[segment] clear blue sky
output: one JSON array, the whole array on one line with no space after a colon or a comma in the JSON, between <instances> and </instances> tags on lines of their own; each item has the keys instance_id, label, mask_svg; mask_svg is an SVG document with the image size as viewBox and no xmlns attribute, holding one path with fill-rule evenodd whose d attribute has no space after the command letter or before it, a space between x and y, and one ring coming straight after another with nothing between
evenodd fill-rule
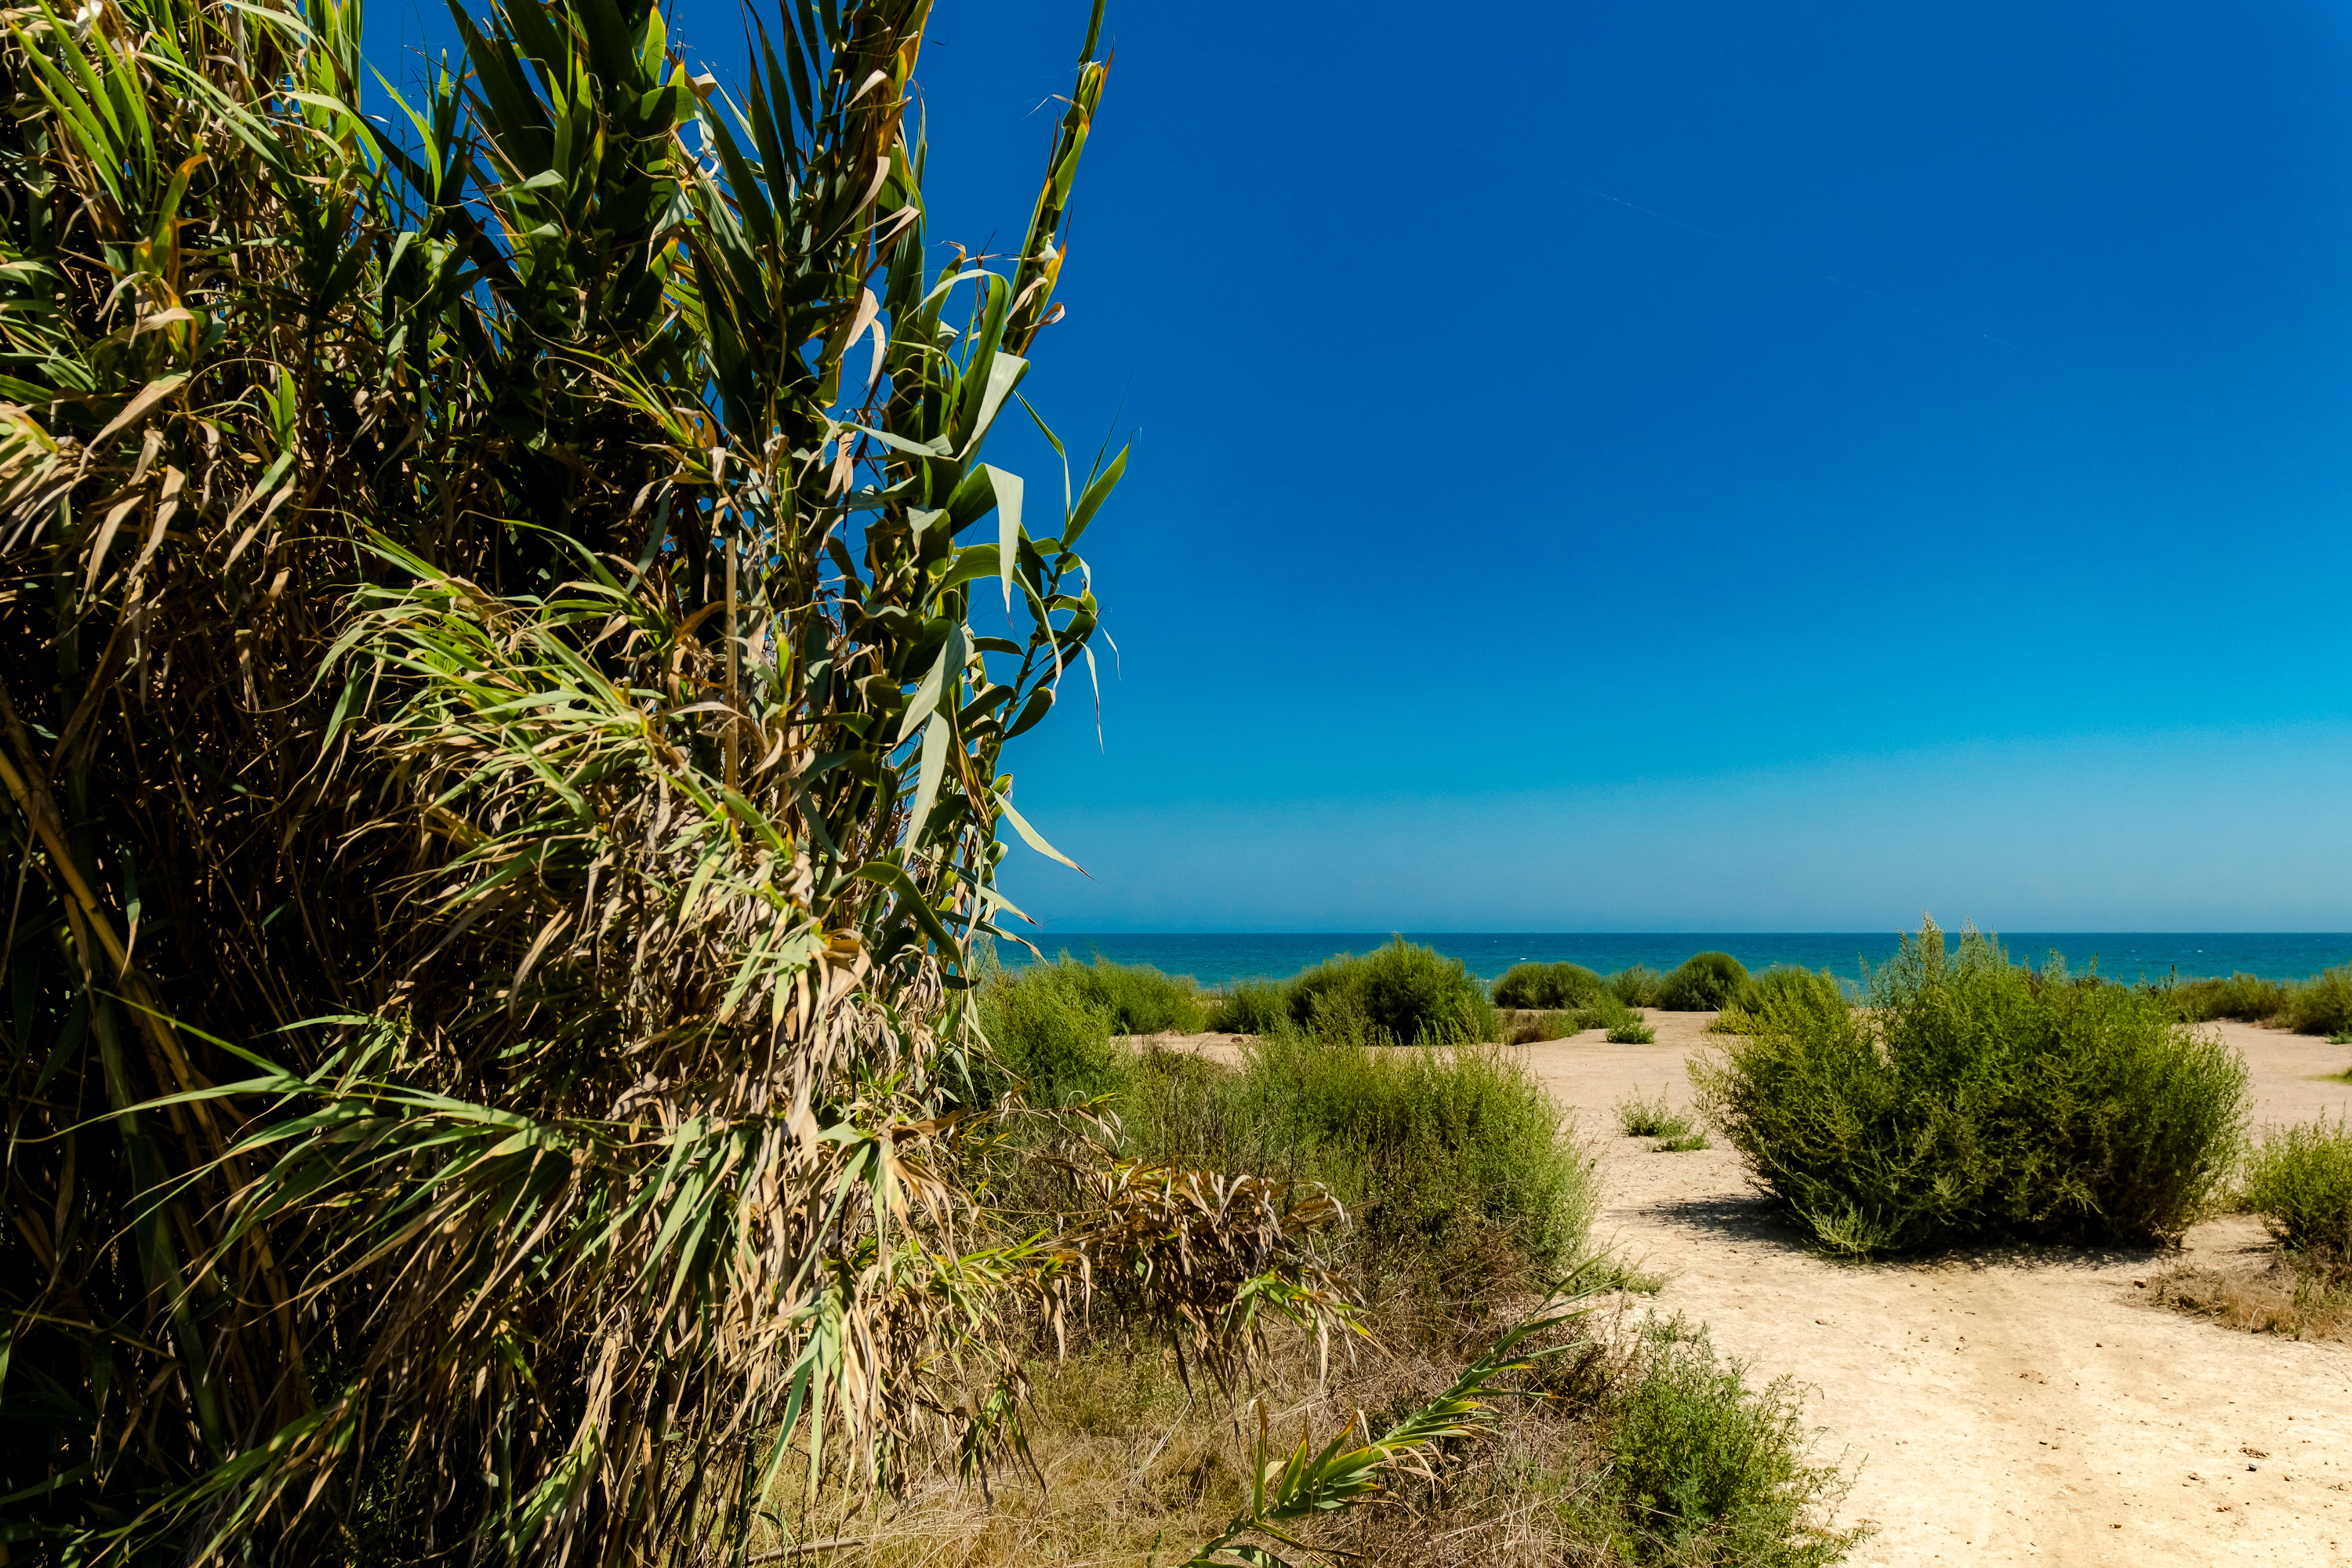
<instances>
[{"instance_id":1,"label":"clear blue sky","mask_svg":"<svg viewBox=\"0 0 2352 1568\"><path fill-rule=\"evenodd\" d=\"M2344 610L2352 548L2352 13L2334 5L1643 3L1451 6L1114 3L1106 31L1118 51L1082 179L1061 324L1041 339L1027 391L1076 447L1137 433L1129 480L1087 540L1119 659L1106 662L1100 745L1084 700L1018 744L1016 799L1093 880L1015 848L1007 890L1054 930L1880 930L1934 913L2014 930L2352 930L2352 671ZM940 0L921 74L929 110L934 237L1016 239L1086 16L1080 0ZM724 78L740 73L734 7L688 0L677 26ZM1034 444L998 456L1045 482Z\"/></svg>"}]
</instances>

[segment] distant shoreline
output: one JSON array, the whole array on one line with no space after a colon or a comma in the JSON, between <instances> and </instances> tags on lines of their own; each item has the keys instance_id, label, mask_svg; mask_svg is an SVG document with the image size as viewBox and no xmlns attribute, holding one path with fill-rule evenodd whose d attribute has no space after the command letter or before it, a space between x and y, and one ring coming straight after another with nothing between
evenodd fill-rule
<instances>
[{"instance_id":1,"label":"distant shoreline","mask_svg":"<svg viewBox=\"0 0 2352 1568\"><path fill-rule=\"evenodd\" d=\"M1463 961L1473 973L1491 981L1518 962L1574 962L1605 973L1640 963L1669 971L1695 952L1728 952L1752 971L1786 963L1859 981L1864 964L1880 964L1897 950L1894 932L1407 932L1402 935ZM2101 974L2124 982L2250 973L2265 979L2299 980L2352 960L2352 932L1999 932L2012 959L2038 961L2053 949L2078 973L2095 965ZM1079 960L1099 955L1121 963L1147 964L1214 987L1244 977L1285 978L1339 952L1365 952L1390 939L1390 932L1024 932L1049 959L1065 949ZM1016 943L1000 943L1003 963L1015 967L1033 961Z\"/></svg>"}]
</instances>

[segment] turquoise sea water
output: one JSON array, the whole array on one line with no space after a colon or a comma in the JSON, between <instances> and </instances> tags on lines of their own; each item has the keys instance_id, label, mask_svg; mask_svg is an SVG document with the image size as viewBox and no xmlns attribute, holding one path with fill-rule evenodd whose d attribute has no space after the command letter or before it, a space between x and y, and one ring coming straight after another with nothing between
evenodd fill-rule
<instances>
[{"instance_id":1,"label":"turquoise sea water","mask_svg":"<svg viewBox=\"0 0 2352 1568\"><path fill-rule=\"evenodd\" d=\"M1729 952L1753 971L1776 963L1794 964L1859 980L1863 964L1881 963L1897 948L1894 933L1405 933L1407 938L1463 960L1475 973L1491 980L1519 961L1575 962L1604 973L1639 963L1668 971L1696 951ZM2296 979L2352 960L2352 933L2177 933L2005 932L1999 935L2013 959L2039 961L2053 949L2077 972L2096 964L2098 973L2122 981L2225 974L2241 970L2266 978ZM1082 959L1097 953L1117 963L1148 964L1213 985L1246 976L1285 977L1338 952L1366 951L1387 940L1388 933L1050 933L1036 940L1048 957L1065 950ZM1008 966L1030 962L1028 953L1011 942L1001 947Z\"/></svg>"}]
</instances>

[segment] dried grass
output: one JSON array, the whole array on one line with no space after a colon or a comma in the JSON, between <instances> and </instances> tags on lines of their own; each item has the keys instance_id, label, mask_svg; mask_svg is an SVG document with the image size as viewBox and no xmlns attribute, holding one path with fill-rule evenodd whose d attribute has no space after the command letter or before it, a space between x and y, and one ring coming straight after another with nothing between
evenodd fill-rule
<instances>
[{"instance_id":1,"label":"dried grass","mask_svg":"<svg viewBox=\"0 0 2352 1568\"><path fill-rule=\"evenodd\" d=\"M2294 1339L2325 1339L2352 1342L2352 1291L2323 1272L2298 1267L2291 1256L2274 1253L2265 1268L2252 1274L2185 1264L2153 1276L2146 1282L2147 1305L2210 1320L2242 1331L2276 1334Z\"/></svg>"}]
</instances>

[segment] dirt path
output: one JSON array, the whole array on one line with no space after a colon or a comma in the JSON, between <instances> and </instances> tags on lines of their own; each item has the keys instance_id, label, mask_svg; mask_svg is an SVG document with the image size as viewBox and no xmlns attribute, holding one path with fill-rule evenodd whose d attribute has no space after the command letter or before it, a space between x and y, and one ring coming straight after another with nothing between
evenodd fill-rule
<instances>
[{"instance_id":1,"label":"dirt path","mask_svg":"<svg viewBox=\"0 0 2352 1568\"><path fill-rule=\"evenodd\" d=\"M1655 1046L1608 1046L1597 1034L1527 1047L1530 1066L1570 1108L1601 1155L1605 1205L1595 1237L1669 1278L1656 1306L1708 1323L1717 1343L1763 1377L1790 1375L1804 1386L1822 1455L1859 1472L1844 1512L1878 1524L1855 1563L2310 1564L2352 1561L2352 1348L2241 1333L2137 1305L2134 1283L2179 1255L2028 1249L1921 1265L1846 1265L1816 1257L1750 1193L1731 1151L1654 1154L1647 1141L1619 1137L1608 1109L1633 1087L1690 1102L1683 1061L1712 1046L1702 1015L1659 1014ZM2352 1085L2316 1078L2347 1066L2347 1051L2313 1039L2223 1025L2253 1072L2256 1122L2303 1120L2352 1107ZM2188 1240L2191 1254L2228 1256L2263 1244L2258 1226L2237 1217L2201 1226Z\"/></svg>"}]
</instances>

